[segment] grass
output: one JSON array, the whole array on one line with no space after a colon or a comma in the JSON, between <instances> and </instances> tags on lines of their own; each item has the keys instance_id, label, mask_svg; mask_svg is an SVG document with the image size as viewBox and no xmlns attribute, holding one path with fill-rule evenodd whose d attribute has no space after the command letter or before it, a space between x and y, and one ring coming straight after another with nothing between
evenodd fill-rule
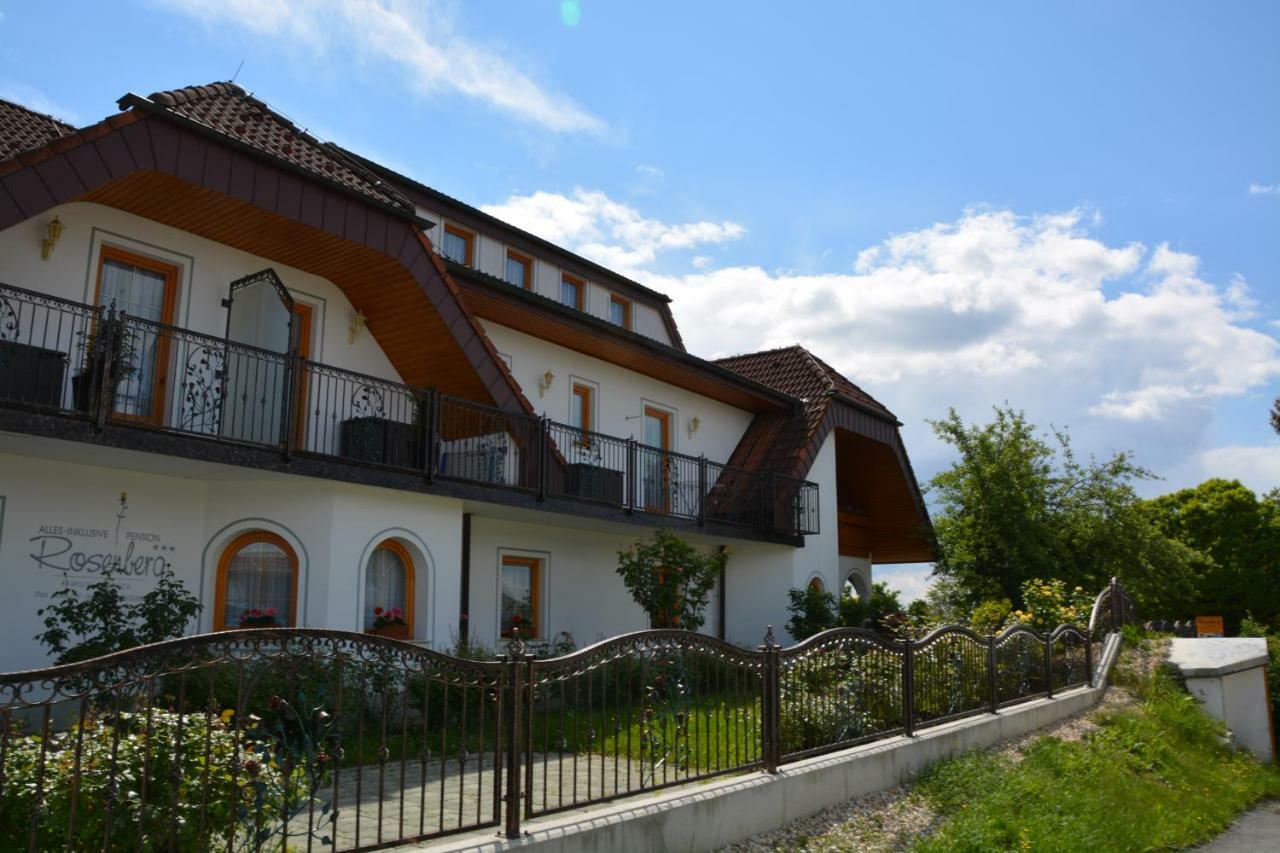
<instances>
[{"instance_id":1,"label":"grass","mask_svg":"<svg viewBox=\"0 0 1280 853\"><path fill-rule=\"evenodd\" d=\"M1043 736L1026 749L1020 762L1002 753L972 753L936 766L917 787L937 814L949 816L936 833L917 842L913 849L922 853L1001 850L1088 851L1177 849L1199 843L1221 832L1238 815L1260 797L1280 795L1280 772L1222 744L1223 729L1164 670L1142 673L1122 665L1116 679L1137 695L1138 704L1098 719L1099 728L1076 742Z\"/></svg>"}]
</instances>

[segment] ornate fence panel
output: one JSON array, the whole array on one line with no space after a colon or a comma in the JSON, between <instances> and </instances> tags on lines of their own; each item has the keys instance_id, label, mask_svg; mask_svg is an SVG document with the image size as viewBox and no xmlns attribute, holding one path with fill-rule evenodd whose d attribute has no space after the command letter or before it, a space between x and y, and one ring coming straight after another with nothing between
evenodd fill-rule
<instances>
[{"instance_id":1,"label":"ornate fence panel","mask_svg":"<svg viewBox=\"0 0 1280 853\"><path fill-rule=\"evenodd\" d=\"M309 452L341 458L349 461L417 471L425 470L430 409L429 394L406 385L309 361L301 362L296 394L299 400L298 448Z\"/></svg>"},{"instance_id":2,"label":"ornate fence panel","mask_svg":"<svg viewBox=\"0 0 1280 853\"><path fill-rule=\"evenodd\" d=\"M1052 690L1057 691L1088 684L1091 680L1092 662L1092 650L1088 635L1077 627L1064 625L1054 630L1047 640L1050 652Z\"/></svg>"},{"instance_id":3,"label":"ornate fence panel","mask_svg":"<svg viewBox=\"0 0 1280 853\"><path fill-rule=\"evenodd\" d=\"M500 814L499 722L502 714L502 664L458 660L390 640L357 634L301 629L250 629L200 636L143 647L79 664L0 677L0 850L238 849L359 850L498 824Z\"/></svg>"},{"instance_id":4,"label":"ornate fence panel","mask_svg":"<svg viewBox=\"0 0 1280 853\"><path fill-rule=\"evenodd\" d=\"M778 651L779 760L790 761L835 750L904 732L903 672L906 646L870 631L857 628L836 628L816 635L801 643Z\"/></svg>"},{"instance_id":5,"label":"ornate fence panel","mask_svg":"<svg viewBox=\"0 0 1280 853\"><path fill-rule=\"evenodd\" d=\"M764 656L703 635L677 630L651 630L613 638L561 658L529 661L525 703L523 815L529 817L761 766L763 760L761 704Z\"/></svg>"},{"instance_id":6,"label":"ornate fence panel","mask_svg":"<svg viewBox=\"0 0 1280 853\"><path fill-rule=\"evenodd\" d=\"M1044 636L1025 626L1015 626L996 637L994 643L994 654L996 662L996 691L997 707L1002 707L1046 695L1050 688L1046 671L1046 645Z\"/></svg>"},{"instance_id":7,"label":"ornate fence panel","mask_svg":"<svg viewBox=\"0 0 1280 853\"><path fill-rule=\"evenodd\" d=\"M963 626L945 626L912 643L912 660L913 670L911 704L914 721L917 727L948 721L990 710L990 649L988 639Z\"/></svg>"}]
</instances>

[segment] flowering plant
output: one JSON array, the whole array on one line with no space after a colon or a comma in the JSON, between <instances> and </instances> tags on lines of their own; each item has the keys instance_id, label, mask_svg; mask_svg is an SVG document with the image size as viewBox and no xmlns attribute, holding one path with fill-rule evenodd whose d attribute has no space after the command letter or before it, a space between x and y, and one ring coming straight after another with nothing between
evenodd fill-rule
<instances>
[{"instance_id":1,"label":"flowering plant","mask_svg":"<svg viewBox=\"0 0 1280 853\"><path fill-rule=\"evenodd\" d=\"M1023 609L1016 609L1009 615L1006 627L1018 624L1026 624L1042 632L1049 631L1063 624L1083 624L1089 619L1092 600L1080 585L1068 590L1065 582L1059 579L1046 580L1033 577L1022 585Z\"/></svg>"},{"instance_id":2,"label":"flowering plant","mask_svg":"<svg viewBox=\"0 0 1280 853\"><path fill-rule=\"evenodd\" d=\"M264 609L256 608L247 609L242 612L240 623L240 627L275 627L278 623L278 617L277 608L269 607Z\"/></svg>"},{"instance_id":3,"label":"flowering plant","mask_svg":"<svg viewBox=\"0 0 1280 853\"><path fill-rule=\"evenodd\" d=\"M402 609L398 607L385 608L379 607L374 607L374 614L375 618L373 628L380 629L396 626L407 626Z\"/></svg>"}]
</instances>

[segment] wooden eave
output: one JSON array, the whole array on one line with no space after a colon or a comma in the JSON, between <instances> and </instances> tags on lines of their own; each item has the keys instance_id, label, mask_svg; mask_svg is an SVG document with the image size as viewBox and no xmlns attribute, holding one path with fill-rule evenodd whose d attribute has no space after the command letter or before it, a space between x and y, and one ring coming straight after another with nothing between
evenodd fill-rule
<instances>
[{"instance_id":1,"label":"wooden eave","mask_svg":"<svg viewBox=\"0 0 1280 853\"><path fill-rule=\"evenodd\" d=\"M606 361L750 412L798 410L800 403L793 398L717 365L568 307L540 295L516 288L493 277L447 260L446 266L461 289L466 306L478 317L601 360Z\"/></svg>"}]
</instances>

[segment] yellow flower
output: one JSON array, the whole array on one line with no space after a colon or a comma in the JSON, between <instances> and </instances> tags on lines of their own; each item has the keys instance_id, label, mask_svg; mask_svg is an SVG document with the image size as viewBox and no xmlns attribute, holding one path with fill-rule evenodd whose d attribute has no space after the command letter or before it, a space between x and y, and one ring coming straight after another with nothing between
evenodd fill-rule
<instances>
[{"instance_id":1,"label":"yellow flower","mask_svg":"<svg viewBox=\"0 0 1280 853\"><path fill-rule=\"evenodd\" d=\"M225 709L220 716L221 720L224 725L229 725L233 716L235 715L235 709Z\"/></svg>"}]
</instances>

